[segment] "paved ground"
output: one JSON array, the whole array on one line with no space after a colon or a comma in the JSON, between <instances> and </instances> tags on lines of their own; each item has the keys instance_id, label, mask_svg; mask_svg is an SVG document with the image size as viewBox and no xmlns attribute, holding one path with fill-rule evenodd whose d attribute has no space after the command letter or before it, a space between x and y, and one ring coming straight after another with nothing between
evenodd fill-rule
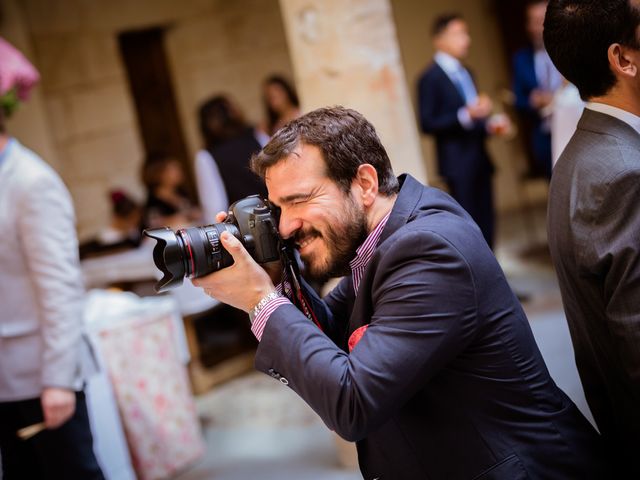
<instances>
[{"instance_id":1,"label":"paved ground","mask_svg":"<svg viewBox=\"0 0 640 480\"><path fill-rule=\"evenodd\" d=\"M326 429L317 416L291 391L265 375L253 373L216 389L198 399L199 411L211 421L205 428L208 450L203 459L189 470L178 476L175 480L244 480L254 478L280 480L349 480L362 478L355 468L341 468L334 435ZM527 299L523 303L539 346L554 379L577 404L582 411L590 418L575 366L568 330L563 313L556 280L544 243L544 210L538 210L533 217L535 228L519 216L502 220L497 255L514 290Z\"/></svg>"}]
</instances>

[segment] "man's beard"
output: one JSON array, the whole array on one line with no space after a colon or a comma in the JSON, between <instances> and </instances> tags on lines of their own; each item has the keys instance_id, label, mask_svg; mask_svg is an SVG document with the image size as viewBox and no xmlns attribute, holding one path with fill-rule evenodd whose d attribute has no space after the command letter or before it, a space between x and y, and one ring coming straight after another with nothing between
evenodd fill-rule
<instances>
[{"instance_id":1,"label":"man's beard","mask_svg":"<svg viewBox=\"0 0 640 480\"><path fill-rule=\"evenodd\" d=\"M333 224L327 224L324 234L313 228L302 233L296 234L296 238L310 236L319 238L325 243L327 254L324 264L318 264L318 260L313 261L313 256L309 258L301 257L305 265L305 277L323 282L333 277L341 277L350 273L350 267L349 263L356 255L356 250L365 240L368 234L365 213L352 201L350 194L347 198L346 212Z\"/></svg>"}]
</instances>

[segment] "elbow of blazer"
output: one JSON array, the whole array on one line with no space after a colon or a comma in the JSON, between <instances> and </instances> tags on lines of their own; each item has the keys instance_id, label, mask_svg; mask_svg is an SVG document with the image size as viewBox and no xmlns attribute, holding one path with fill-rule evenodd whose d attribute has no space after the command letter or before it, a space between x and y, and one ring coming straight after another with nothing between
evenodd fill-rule
<instances>
[{"instance_id":1,"label":"elbow of blazer","mask_svg":"<svg viewBox=\"0 0 640 480\"><path fill-rule=\"evenodd\" d=\"M359 413L351 411L342 418L338 417L333 424L332 429L341 437L345 440L352 442L360 441L367 437L370 433L380 426L381 422L374 420L382 417L382 414L375 414L360 412Z\"/></svg>"},{"instance_id":2,"label":"elbow of blazer","mask_svg":"<svg viewBox=\"0 0 640 480\"><path fill-rule=\"evenodd\" d=\"M340 426L339 425L334 428L335 433L345 440L351 442L356 442L364 439L367 435L367 429L362 426L352 426L354 425Z\"/></svg>"}]
</instances>

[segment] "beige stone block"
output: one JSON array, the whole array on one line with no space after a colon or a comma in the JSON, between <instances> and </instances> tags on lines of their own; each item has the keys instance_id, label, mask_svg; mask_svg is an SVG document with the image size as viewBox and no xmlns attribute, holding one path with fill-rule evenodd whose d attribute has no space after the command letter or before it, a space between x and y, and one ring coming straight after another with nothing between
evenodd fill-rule
<instances>
[{"instance_id":1,"label":"beige stone block","mask_svg":"<svg viewBox=\"0 0 640 480\"><path fill-rule=\"evenodd\" d=\"M138 165L143 152L135 130L124 128L119 130L95 136L90 136L69 142L65 147L64 166L65 179L71 184L75 184L100 179L107 181L111 176L124 175L138 178Z\"/></svg>"},{"instance_id":2,"label":"beige stone block","mask_svg":"<svg viewBox=\"0 0 640 480\"><path fill-rule=\"evenodd\" d=\"M42 75L42 81L47 91L58 91L64 88L74 88L94 82L117 81L124 81L125 74L118 49L115 33L75 33L48 35L34 35L34 43L37 57L38 65Z\"/></svg>"},{"instance_id":3,"label":"beige stone block","mask_svg":"<svg viewBox=\"0 0 640 480\"><path fill-rule=\"evenodd\" d=\"M83 53L83 48L80 35L73 33L57 34L34 35L33 38L38 67L41 74L42 85L46 93L62 88L73 88L85 82L88 77L88 68Z\"/></svg>"},{"instance_id":4,"label":"beige stone block","mask_svg":"<svg viewBox=\"0 0 640 480\"><path fill-rule=\"evenodd\" d=\"M95 134L107 130L111 130L135 124L134 108L127 85L122 82L113 82L105 84L94 84L74 91L68 95L70 123L73 128L71 135Z\"/></svg>"},{"instance_id":5,"label":"beige stone block","mask_svg":"<svg viewBox=\"0 0 640 480\"><path fill-rule=\"evenodd\" d=\"M36 35L43 34L55 34L75 32L81 29L83 24L82 15L82 0L22 0L24 11L32 33Z\"/></svg>"},{"instance_id":6,"label":"beige stone block","mask_svg":"<svg viewBox=\"0 0 640 480\"><path fill-rule=\"evenodd\" d=\"M110 217L110 208L108 196L106 194L105 184L102 179L98 179L91 181L69 185L69 189L73 200L76 212L78 235L80 239L86 239L102 227L108 224Z\"/></svg>"},{"instance_id":7,"label":"beige stone block","mask_svg":"<svg viewBox=\"0 0 640 480\"><path fill-rule=\"evenodd\" d=\"M138 0L134 1L128 0L82 0L82 7L83 21L94 30L113 31L119 31L152 27L171 24L182 19L204 15L212 9L211 0Z\"/></svg>"},{"instance_id":8,"label":"beige stone block","mask_svg":"<svg viewBox=\"0 0 640 480\"><path fill-rule=\"evenodd\" d=\"M126 81L126 74L119 50L116 32L93 32L90 34L84 35L82 39L82 52L86 68L88 80L99 81L103 81L108 79L115 80Z\"/></svg>"},{"instance_id":9,"label":"beige stone block","mask_svg":"<svg viewBox=\"0 0 640 480\"><path fill-rule=\"evenodd\" d=\"M70 114L70 108L68 96L64 93L52 93L47 95L45 100L48 118L51 131L56 142L61 143L66 142L75 130L72 117Z\"/></svg>"}]
</instances>

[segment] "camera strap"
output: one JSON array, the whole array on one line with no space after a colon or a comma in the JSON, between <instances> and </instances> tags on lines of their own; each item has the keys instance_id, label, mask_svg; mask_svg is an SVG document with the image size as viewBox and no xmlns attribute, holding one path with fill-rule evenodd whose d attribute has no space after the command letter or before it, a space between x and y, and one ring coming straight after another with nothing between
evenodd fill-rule
<instances>
[{"instance_id":1,"label":"camera strap","mask_svg":"<svg viewBox=\"0 0 640 480\"><path fill-rule=\"evenodd\" d=\"M310 320L322 331L323 329L312 309L309 301L304 294L301 282L301 275L295 254L291 246L283 244L281 248L281 256L284 267L283 284L283 294Z\"/></svg>"}]
</instances>

